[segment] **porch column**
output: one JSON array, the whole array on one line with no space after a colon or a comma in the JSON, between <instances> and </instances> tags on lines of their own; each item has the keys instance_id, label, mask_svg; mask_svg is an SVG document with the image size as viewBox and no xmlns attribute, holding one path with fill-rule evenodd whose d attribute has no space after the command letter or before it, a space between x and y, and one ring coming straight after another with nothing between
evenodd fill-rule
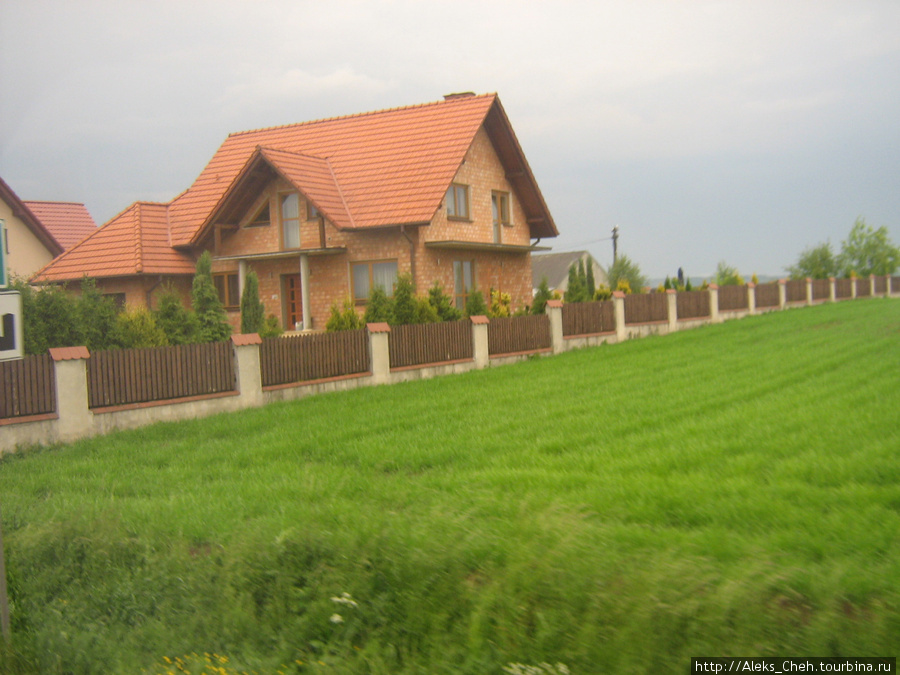
<instances>
[{"instance_id":1,"label":"porch column","mask_svg":"<svg viewBox=\"0 0 900 675\"><path fill-rule=\"evenodd\" d=\"M238 263L239 289L239 297L243 298L243 294L245 286L247 270L247 264L246 260L241 259Z\"/></svg>"},{"instance_id":2,"label":"porch column","mask_svg":"<svg viewBox=\"0 0 900 675\"><path fill-rule=\"evenodd\" d=\"M303 330L310 330L312 327L312 322L310 310L309 273L308 256L305 254L301 254L300 259L301 291L302 313L302 318Z\"/></svg>"}]
</instances>

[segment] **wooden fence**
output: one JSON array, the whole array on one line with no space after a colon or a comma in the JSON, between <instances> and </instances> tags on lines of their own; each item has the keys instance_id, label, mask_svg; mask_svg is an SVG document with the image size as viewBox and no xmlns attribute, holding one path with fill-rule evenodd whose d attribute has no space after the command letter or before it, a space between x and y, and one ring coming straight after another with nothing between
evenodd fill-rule
<instances>
[{"instance_id":1,"label":"wooden fence","mask_svg":"<svg viewBox=\"0 0 900 675\"><path fill-rule=\"evenodd\" d=\"M235 391L235 379L231 342L212 343L137 349L110 350L93 352L87 362L88 399L90 408L122 405Z\"/></svg>"},{"instance_id":2,"label":"wooden fence","mask_svg":"<svg viewBox=\"0 0 900 675\"><path fill-rule=\"evenodd\" d=\"M869 278L864 278L862 279L857 279L856 286L856 297L871 297L871 284Z\"/></svg>"},{"instance_id":3,"label":"wooden fence","mask_svg":"<svg viewBox=\"0 0 900 675\"><path fill-rule=\"evenodd\" d=\"M265 339L260 348L260 365L262 385L267 386L309 381L368 372L370 368L367 330L358 330Z\"/></svg>"},{"instance_id":4,"label":"wooden fence","mask_svg":"<svg viewBox=\"0 0 900 675\"><path fill-rule=\"evenodd\" d=\"M474 359L474 350L471 321L466 319L460 321L426 324L392 326L389 342L390 368L396 368L461 360Z\"/></svg>"},{"instance_id":5,"label":"wooden fence","mask_svg":"<svg viewBox=\"0 0 900 675\"><path fill-rule=\"evenodd\" d=\"M625 296L624 302L625 324L656 322L664 322L668 320L668 304L667 293L649 293L647 294L629 294Z\"/></svg>"},{"instance_id":6,"label":"wooden fence","mask_svg":"<svg viewBox=\"0 0 900 675\"><path fill-rule=\"evenodd\" d=\"M835 297L838 299L852 297L852 279L835 279Z\"/></svg>"},{"instance_id":7,"label":"wooden fence","mask_svg":"<svg viewBox=\"0 0 900 675\"><path fill-rule=\"evenodd\" d=\"M900 277L895 276L890 278L890 293L900 293Z\"/></svg>"},{"instance_id":8,"label":"wooden fence","mask_svg":"<svg viewBox=\"0 0 900 675\"><path fill-rule=\"evenodd\" d=\"M551 333L549 317L545 315L532 315L527 316L491 319L488 325L488 351L491 356L495 355L538 351L551 348Z\"/></svg>"},{"instance_id":9,"label":"wooden fence","mask_svg":"<svg viewBox=\"0 0 900 675\"><path fill-rule=\"evenodd\" d=\"M718 292L718 307L720 311L732 311L749 310L749 305L748 290L747 286L741 285L728 285L719 287Z\"/></svg>"},{"instance_id":10,"label":"wooden fence","mask_svg":"<svg viewBox=\"0 0 900 675\"><path fill-rule=\"evenodd\" d=\"M592 335L606 333L614 333L616 329L615 322L615 305L613 300L564 304L562 308L563 336Z\"/></svg>"},{"instance_id":11,"label":"wooden fence","mask_svg":"<svg viewBox=\"0 0 900 675\"><path fill-rule=\"evenodd\" d=\"M780 305L779 292L779 286L777 282L770 283L758 284L755 289L756 297L756 307L761 308L776 307Z\"/></svg>"},{"instance_id":12,"label":"wooden fence","mask_svg":"<svg viewBox=\"0 0 900 675\"><path fill-rule=\"evenodd\" d=\"M55 412L56 403L54 373L54 365L49 353L40 355L27 356L22 359L0 362L0 418L9 418L45 414Z\"/></svg>"},{"instance_id":13,"label":"wooden fence","mask_svg":"<svg viewBox=\"0 0 900 675\"><path fill-rule=\"evenodd\" d=\"M793 279L787 281L785 284L785 298L786 302L790 303L807 302L807 283L805 279Z\"/></svg>"},{"instance_id":14,"label":"wooden fence","mask_svg":"<svg viewBox=\"0 0 900 675\"><path fill-rule=\"evenodd\" d=\"M827 279L814 279L812 282L812 300L826 300L830 299L830 281Z\"/></svg>"},{"instance_id":15,"label":"wooden fence","mask_svg":"<svg viewBox=\"0 0 900 675\"><path fill-rule=\"evenodd\" d=\"M711 315L710 306L710 293L707 291L685 291L676 294L676 310L678 319L689 319L709 317Z\"/></svg>"}]
</instances>

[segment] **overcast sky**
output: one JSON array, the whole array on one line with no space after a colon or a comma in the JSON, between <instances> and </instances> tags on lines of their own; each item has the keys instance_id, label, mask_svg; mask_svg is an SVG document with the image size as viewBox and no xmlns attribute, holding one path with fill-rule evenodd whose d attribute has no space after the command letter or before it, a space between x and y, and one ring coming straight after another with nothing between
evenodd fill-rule
<instances>
[{"instance_id":1,"label":"overcast sky","mask_svg":"<svg viewBox=\"0 0 900 675\"><path fill-rule=\"evenodd\" d=\"M895 244L900 244L900 3L896 0L696 2L375 1L203 0L1 0L0 11L0 175L21 198L84 202L100 224L137 200L169 201L189 186L230 132L438 100L451 91L498 92L561 234L545 242L558 251L588 249L606 266L612 261L610 230L620 226L619 248L652 277L674 274L680 265L691 276L711 275L722 259L744 273L781 274L803 249L829 239L837 250L857 217L888 229Z\"/></svg>"}]
</instances>

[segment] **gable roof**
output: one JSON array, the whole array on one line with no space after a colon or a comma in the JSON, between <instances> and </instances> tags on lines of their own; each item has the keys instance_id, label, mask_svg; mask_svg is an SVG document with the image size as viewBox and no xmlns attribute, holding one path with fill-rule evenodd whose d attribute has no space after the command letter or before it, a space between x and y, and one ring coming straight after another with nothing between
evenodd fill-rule
<instances>
[{"instance_id":1,"label":"gable roof","mask_svg":"<svg viewBox=\"0 0 900 675\"><path fill-rule=\"evenodd\" d=\"M308 155L257 147L218 203L194 236L194 240L199 240L211 225L215 223L236 225L256 198L258 193L271 178L279 176L291 184L308 198L324 216L340 229L351 228L355 226L342 192L336 180L329 160Z\"/></svg>"},{"instance_id":2,"label":"gable roof","mask_svg":"<svg viewBox=\"0 0 900 675\"><path fill-rule=\"evenodd\" d=\"M12 212L35 236L52 255L56 256L63 252L64 248L61 244L40 220L31 210L26 203L21 200L2 178L0 178L0 197L10 208Z\"/></svg>"},{"instance_id":3,"label":"gable roof","mask_svg":"<svg viewBox=\"0 0 900 675\"><path fill-rule=\"evenodd\" d=\"M97 225L83 203L47 201L34 201L28 200L23 202L66 251L97 230Z\"/></svg>"},{"instance_id":4,"label":"gable roof","mask_svg":"<svg viewBox=\"0 0 900 675\"><path fill-rule=\"evenodd\" d=\"M526 214L532 238L556 236L556 227L508 120L496 94L447 96L444 101L230 134L189 189L169 203L131 207L101 229L114 228L96 240L96 234L72 250L66 259L46 266L37 279L44 281L77 278L84 274L109 277L114 269L123 274L147 273L151 266L159 270L182 268L187 257L170 250L166 256L157 247L154 267L143 258L137 264L125 234L138 232L156 242L167 240L168 246L183 250L200 244L213 224L232 222L271 176L279 175L305 194L334 225L345 230L427 224L432 220L479 129L484 126ZM119 249L100 254L98 243L108 240ZM127 224L128 218L136 218L142 222Z\"/></svg>"},{"instance_id":5,"label":"gable roof","mask_svg":"<svg viewBox=\"0 0 900 675\"><path fill-rule=\"evenodd\" d=\"M168 234L167 204L136 202L76 246L63 254L46 266L33 277L34 282L50 282L77 279L86 274L96 278L145 274L193 274L196 266L190 256L171 247Z\"/></svg>"},{"instance_id":6,"label":"gable roof","mask_svg":"<svg viewBox=\"0 0 900 675\"><path fill-rule=\"evenodd\" d=\"M448 186L461 165L478 129L484 124L513 185L518 191L535 237L555 236L558 232L496 94L451 96L438 102L231 134L190 188L171 204L172 242L177 247L198 243L215 212L250 167L256 152L260 152L278 172L314 201L336 226L356 229L429 223L440 206ZM331 202L334 208L316 202L316 187L325 191L319 198Z\"/></svg>"}]
</instances>

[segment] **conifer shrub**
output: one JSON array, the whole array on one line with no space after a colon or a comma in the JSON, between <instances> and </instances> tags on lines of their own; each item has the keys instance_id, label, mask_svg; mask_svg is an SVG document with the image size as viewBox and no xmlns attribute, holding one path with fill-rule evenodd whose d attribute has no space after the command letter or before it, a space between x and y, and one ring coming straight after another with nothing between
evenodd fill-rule
<instances>
[{"instance_id":1,"label":"conifer shrub","mask_svg":"<svg viewBox=\"0 0 900 675\"><path fill-rule=\"evenodd\" d=\"M165 334L169 345L183 345L197 342L198 324L195 314L184 306L180 294L173 286L167 285L157 299L157 308L154 313L155 321Z\"/></svg>"},{"instance_id":2,"label":"conifer shrub","mask_svg":"<svg viewBox=\"0 0 900 675\"><path fill-rule=\"evenodd\" d=\"M86 276L81 281L81 294L76 302L76 307L83 344L91 351L110 349L114 344L114 333L118 311L117 307L111 298L103 296L98 289L95 280Z\"/></svg>"},{"instance_id":3,"label":"conifer shrub","mask_svg":"<svg viewBox=\"0 0 900 675\"><path fill-rule=\"evenodd\" d=\"M465 308L465 314L467 317L476 316L487 316L489 313L483 295L480 290L474 290L468 297Z\"/></svg>"},{"instance_id":4,"label":"conifer shrub","mask_svg":"<svg viewBox=\"0 0 900 675\"><path fill-rule=\"evenodd\" d=\"M273 314L269 314L264 321L259 330L260 337L264 339L278 337L282 335L283 331L278 318Z\"/></svg>"},{"instance_id":5,"label":"conifer shrub","mask_svg":"<svg viewBox=\"0 0 900 675\"><path fill-rule=\"evenodd\" d=\"M436 308L432 305L427 297L420 297L416 296L414 299L415 303L415 323L419 324L424 323L436 323L441 321L441 320Z\"/></svg>"},{"instance_id":6,"label":"conifer shrub","mask_svg":"<svg viewBox=\"0 0 900 675\"><path fill-rule=\"evenodd\" d=\"M334 303L331 307L329 319L326 323L326 331L330 332L351 330L355 330L363 327L363 322L359 317L351 298L347 298L341 307Z\"/></svg>"},{"instance_id":7,"label":"conifer shrub","mask_svg":"<svg viewBox=\"0 0 900 675\"><path fill-rule=\"evenodd\" d=\"M223 341L231 335L231 328L221 301L218 296L212 277L211 268L211 254L205 250L197 262L195 274L192 285L192 306L198 320L198 342L210 342Z\"/></svg>"},{"instance_id":8,"label":"conifer shrub","mask_svg":"<svg viewBox=\"0 0 900 675\"><path fill-rule=\"evenodd\" d=\"M371 289L368 299L363 319L364 324L380 322L393 323L394 308L392 299L390 299L382 288L376 286Z\"/></svg>"},{"instance_id":9,"label":"conifer shrub","mask_svg":"<svg viewBox=\"0 0 900 675\"><path fill-rule=\"evenodd\" d=\"M394 289L393 302L393 315L389 323L397 325L402 325L416 323L417 307L411 276L409 274L399 275Z\"/></svg>"},{"instance_id":10,"label":"conifer shrub","mask_svg":"<svg viewBox=\"0 0 900 675\"><path fill-rule=\"evenodd\" d=\"M597 301L601 301L608 300L612 298L612 290L606 284L600 284L596 289L593 296L593 300Z\"/></svg>"},{"instance_id":11,"label":"conifer shrub","mask_svg":"<svg viewBox=\"0 0 900 675\"><path fill-rule=\"evenodd\" d=\"M259 283L257 274L252 269L247 272L244 287L241 298L241 332L244 334L255 333L259 333L265 320L265 309L259 294Z\"/></svg>"},{"instance_id":12,"label":"conifer shrub","mask_svg":"<svg viewBox=\"0 0 900 675\"><path fill-rule=\"evenodd\" d=\"M438 316L440 321L455 321L461 319L463 314L460 310L453 305L452 298L444 293L442 287L438 281L435 281L433 286L428 290L428 301L434 308Z\"/></svg>"},{"instance_id":13,"label":"conifer shrub","mask_svg":"<svg viewBox=\"0 0 900 675\"><path fill-rule=\"evenodd\" d=\"M491 317L509 317L511 314L511 297L509 293L504 293L498 290L491 289L491 304L489 311Z\"/></svg>"},{"instance_id":14,"label":"conifer shrub","mask_svg":"<svg viewBox=\"0 0 900 675\"><path fill-rule=\"evenodd\" d=\"M144 307L126 309L118 314L114 332L114 342L120 348L144 348L164 346L168 344L166 333L157 325L151 312Z\"/></svg>"},{"instance_id":15,"label":"conifer shrub","mask_svg":"<svg viewBox=\"0 0 900 675\"><path fill-rule=\"evenodd\" d=\"M542 278L537 291L533 299L533 303L531 309L531 313L535 315L544 314L546 310L546 303L552 298L552 294L550 290L547 277L546 276Z\"/></svg>"}]
</instances>

